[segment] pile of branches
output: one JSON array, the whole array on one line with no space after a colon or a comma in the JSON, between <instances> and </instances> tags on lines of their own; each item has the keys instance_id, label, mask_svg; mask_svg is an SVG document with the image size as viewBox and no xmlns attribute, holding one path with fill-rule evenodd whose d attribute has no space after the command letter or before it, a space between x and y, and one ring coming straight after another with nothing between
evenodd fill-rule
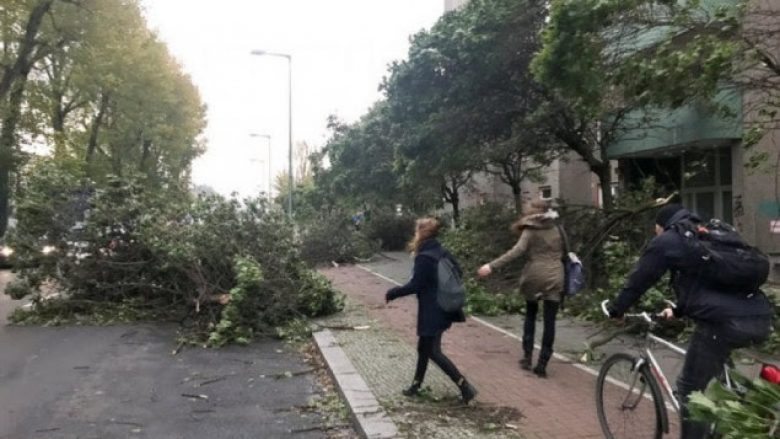
<instances>
[{"instance_id":1,"label":"pile of branches","mask_svg":"<svg viewBox=\"0 0 780 439\"><path fill-rule=\"evenodd\" d=\"M149 316L184 321L196 340L207 340L217 345L229 342L247 342L260 333L268 333L292 321L334 312L341 307L337 293L301 260L294 238L293 228L282 212L260 200L239 200L213 196L194 197L176 188L155 188L142 178L115 178L100 187L72 178L56 169L31 175L19 201L17 209L18 226L9 240L16 250L17 281L6 290L16 299L30 297L34 304L32 314L51 315L54 308L60 320L68 322L67 315L83 316L118 304L131 305L130 318ZM22 313L15 317L21 321L30 318ZM57 299L47 300L53 291Z\"/></svg>"}]
</instances>

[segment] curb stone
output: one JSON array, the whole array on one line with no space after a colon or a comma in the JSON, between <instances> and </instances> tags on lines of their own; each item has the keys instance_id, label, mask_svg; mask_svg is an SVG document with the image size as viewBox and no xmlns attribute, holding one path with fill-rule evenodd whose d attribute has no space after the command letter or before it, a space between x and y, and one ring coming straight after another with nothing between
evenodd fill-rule
<instances>
[{"instance_id":1,"label":"curb stone","mask_svg":"<svg viewBox=\"0 0 780 439\"><path fill-rule=\"evenodd\" d=\"M396 426L379 403L365 381L359 374L331 332L327 329L314 333L314 338L318 348L328 366L330 372L337 384L340 392L347 402L352 416L356 423L361 436L367 439L390 439L398 436L398 431Z\"/></svg>"}]
</instances>

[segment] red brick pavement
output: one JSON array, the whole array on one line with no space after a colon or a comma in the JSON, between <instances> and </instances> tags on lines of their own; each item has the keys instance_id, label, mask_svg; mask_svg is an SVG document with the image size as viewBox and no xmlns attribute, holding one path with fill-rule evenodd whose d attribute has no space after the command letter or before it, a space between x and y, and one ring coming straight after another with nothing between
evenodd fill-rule
<instances>
[{"instance_id":1,"label":"red brick pavement","mask_svg":"<svg viewBox=\"0 0 780 439\"><path fill-rule=\"evenodd\" d=\"M517 408L523 415L521 430L524 438L543 439L603 438L598 422L594 400L595 377L555 359L548 366L548 379L540 379L531 373L520 369L517 362L521 351L519 341L470 319L466 323L454 325L444 336L442 348L479 391L478 402ZM370 316L397 332L412 343L416 342L416 300L412 297L405 297L385 306L384 293L392 284L360 268L347 266L322 271L339 290L365 306Z\"/></svg>"}]
</instances>

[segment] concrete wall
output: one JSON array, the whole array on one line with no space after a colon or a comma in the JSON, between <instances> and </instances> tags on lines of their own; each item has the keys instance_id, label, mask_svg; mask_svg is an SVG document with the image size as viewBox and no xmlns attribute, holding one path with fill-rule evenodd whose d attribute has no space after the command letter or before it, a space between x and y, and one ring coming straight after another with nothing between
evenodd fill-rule
<instances>
[{"instance_id":1,"label":"concrete wall","mask_svg":"<svg viewBox=\"0 0 780 439\"><path fill-rule=\"evenodd\" d=\"M777 165L780 158L780 120L776 119L774 123L765 127L768 131L758 144L746 150L743 146L735 146L733 151L734 199L735 224L746 239L757 246L769 255L773 262L771 278L774 282L780 282L780 222L780 172ZM780 17L780 3L775 0L758 0L752 4L746 19L746 34L753 39L759 38L764 49L770 52L775 59L780 58L780 33L776 33L777 25L777 17ZM768 88L745 91L743 102L743 120L748 127L758 120L757 112L768 97ZM761 153L766 154L767 159L761 167L755 170L747 169L745 165L752 155ZM758 69L746 75L753 80L771 78L777 81L777 74ZM772 227L775 223L778 227Z\"/></svg>"},{"instance_id":2,"label":"concrete wall","mask_svg":"<svg viewBox=\"0 0 780 439\"><path fill-rule=\"evenodd\" d=\"M772 273L772 280L780 283L780 226L772 227L780 223L780 187L778 183L778 171L777 162L780 152L780 130L774 130L766 135L759 144L747 150L740 145L734 147L733 151L734 199L734 215L735 225L743 236L752 244L756 245L763 251L769 255L773 262ZM768 153L768 161L758 169L753 170L744 167L751 154L762 152Z\"/></svg>"},{"instance_id":3,"label":"concrete wall","mask_svg":"<svg viewBox=\"0 0 780 439\"><path fill-rule=\"evenodd\" d=\"M560 198L564 199L567 203L575 205L587 205L592 206L598 204L599 190L599 185L597 176L591 172L587 164L575 153L571 152L566 155L566 160L561 166L559 174ZM613 181L616 181L616 173L613 173Z\"/></svg>"}]
</instances>

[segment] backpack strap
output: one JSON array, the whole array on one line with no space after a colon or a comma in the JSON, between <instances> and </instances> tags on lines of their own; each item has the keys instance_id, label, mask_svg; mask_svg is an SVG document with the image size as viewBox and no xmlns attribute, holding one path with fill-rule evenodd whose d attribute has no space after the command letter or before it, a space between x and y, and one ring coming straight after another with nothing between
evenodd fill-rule
<instances>
[{"instance_id":1,"label":"backpack strap","mask_svg":"<svg viewBox=\"0 0 780 439\"><path fill-rule=\"evenodd\" d=\"M561 310L565 309L565 299L567 295L566 289L567 289L566 282L567 284L566 276L567 264L569 260L568 253L569 255L570 250L568 238L563 227L558 223L554 223L561 237L562 245L562 253L561 260L563 265L564 273L564 291L561 292L560 301L560 308Z\"/></svg>"},{"instance_id":2,"label":"backpack strap","mask_svg":"<svg viewBox=\"0 0 780 439\"><path fill-rule=\"evenodd\" d=\"M562 241L562 255L561 259L564 263L568 261L568 255L571 251L567 235L565 231L560 224L556 223L555 225L561 237Z\"/></svg>"}]
</instances>

